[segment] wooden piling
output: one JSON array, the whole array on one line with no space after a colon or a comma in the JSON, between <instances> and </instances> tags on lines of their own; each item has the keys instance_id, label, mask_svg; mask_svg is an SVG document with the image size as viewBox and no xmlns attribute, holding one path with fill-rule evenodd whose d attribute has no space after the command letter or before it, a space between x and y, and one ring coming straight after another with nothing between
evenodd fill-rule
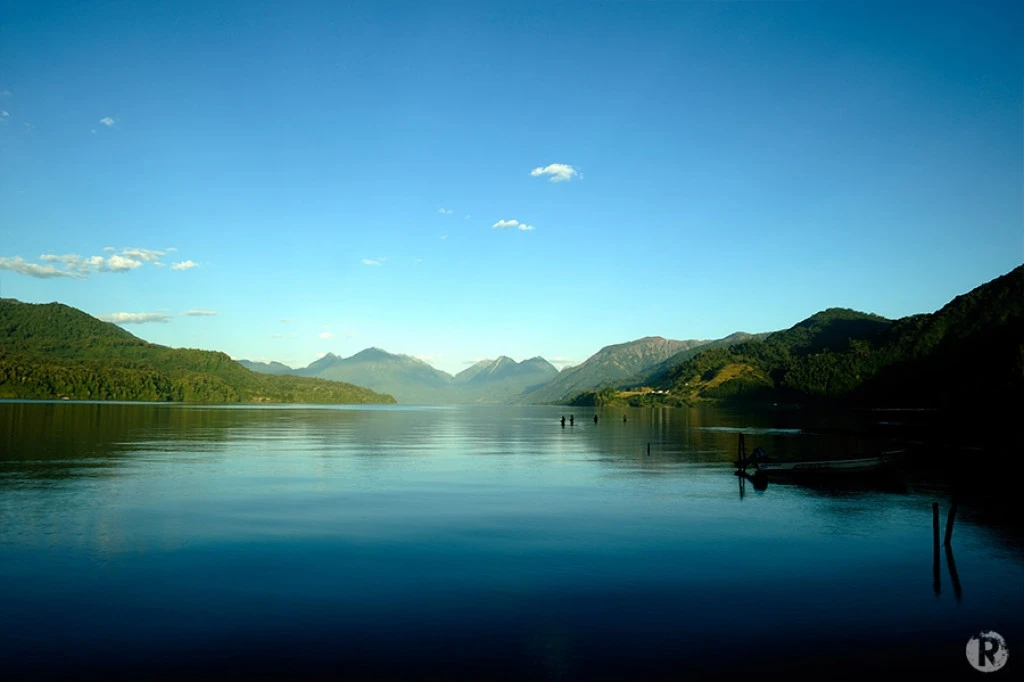
<instances>
[{"instance_id":1,"label":"wooden piling","mask_svg":"<svg viewBox=\"0 0 1024 682\"><path fill-rule=\"evenodd\" d=\"M951 545L947 544L945 547L946 561L955 596L959 603L962 599L962 589Z\"/></svg>"},{"instance_id":2,"label":"wooden piling","mask_svg":"<svg viewBox=\"0 0 1024 682\"><path fill-rule=\"evenodd\" d=\"M940 563L940 542L939 538L940 532L939 507L938 502L933 502L932 506L933 516L933 589L936 596L940 596L941 590Z\"/></svg>"},{"instance_id":3,"label":"wooden piling","mask_svg":"<svg viewBox=\"0 0 1024 682\"><path fill-rule=\"evenodd\" d=\"M956 514L958 509L958 500L954 498L951 505L947 518L944 540L944 545L950 548Z\"/></svg>"}]
</instances>

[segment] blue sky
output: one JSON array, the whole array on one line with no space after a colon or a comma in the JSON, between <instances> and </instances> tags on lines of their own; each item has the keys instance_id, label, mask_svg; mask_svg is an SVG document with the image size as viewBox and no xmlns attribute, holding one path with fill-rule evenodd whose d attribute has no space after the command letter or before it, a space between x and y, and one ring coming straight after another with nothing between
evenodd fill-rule
<instances>
[{"instance_id":1,"label":"blue sky","mask_svg":"<svg viewBox=\"0 0 1024 682\"><path fill-rule=\"evenodd\" d=\"M1022 98L1024 13L1018 3L689 3L685 2L535 3L5 3L0 11L0 280L2 295L32 302L59 301L111 319L149 341L303 366L328 350L345 357L369 345L421 357L452 373L478 359L504 355L580 362L603 346L653 334L687 340L785 328L826 307L843 306L893 317L928 311L1024 262Z\"/></svg>"}]
</instances>

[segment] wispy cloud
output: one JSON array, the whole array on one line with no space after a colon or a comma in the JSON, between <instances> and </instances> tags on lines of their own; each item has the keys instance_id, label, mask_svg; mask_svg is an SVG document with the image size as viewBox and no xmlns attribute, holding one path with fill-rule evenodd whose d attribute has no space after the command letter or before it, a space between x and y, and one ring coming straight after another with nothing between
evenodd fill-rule
<instances>
[{"instance_id":1,"label":"wispy cloud","mask_svg":"<svg viewBox=\"0 0 1024 682\"><path fill-rule=\"evenodd\" d=\"M9 112L5 110L0 110L0 118L5 119L9 118Z\"/></svg>"},{"instance_id":2,"label":"wispy cloud","mask_svg":"<svg viewBox=\"0 0 1024 682\"><path fill-rule=\"evenodd\" d=\"M449 208L450 209L442 208L438 208L438 213L442 215L451 215L453 214L453 210Z\"/></svg>"},{"instance_id":3,"label":"wispy cloud","mask_svg":"<svg viewBox=\"0 0 1024 682\"><path fill-rule=\"evenodd\" d=\"M335 333L324 331L326 332L322 332L317 336L321 339L325 340L330 339L335 337Z\"/></svg>"},{"instance_id":4,"label":"wispy cloud","mask_svg":"<svg viewBox=\"0 0 1024 682\"><path fill-rule=\"evenodd\" d=\"M207 317L219 315L216 311L205 310L195 309L184 311L183 315L187 316L202 317Z\"/></svg>"},{"instance_id":5,"label":"wispy cloud","mask_svg":"<svg viewBox=\"0 0 1024 682\"><path fill-rule=\"evenodd\" d=\"M133 248L124 248L121 253L126 256L148 262L157 261L167 253L165 252L151 249L137 248L131 247Z\"/></svg>"},{"instance_id":6,"label":"wispy cloud","mask_svg":"<svg viewBox=\"0 0 1024 682\"><path fill-rule=\"evenodd\" d=\"M30 276L39 277L64 277L83 280L93 273L121 273L135 270L147 262L159 267L164 265L157 260L164 252L151 249L137 248L125 248L119 253L112 247L106 247L102 250L110 255L83 256L78 254L61 254L45 253L39 256L38 260L46 265L29 262L19 256L0 259L0 268L6 269Z\"/></svg>"},{"instance_id":7,"label":"wispy cloud","mask_svg":"<svg viewBox=\"0 0 1024 682\"><path fill-rule=\"evenodd\" d=\"M177 271L181 271L188 270L193 268L198 267L199 264L191 260L186 260L184 261L178 262L171 265L171 269Z\"/></svg>"},{"instance_id":8,"label":"wispy cloud","mask_svg":"<svg viewBox=\"0 0 1024 682\"><path fill-rule=\"evenodd\" d=\"M555 163L544 167L537 167L530 172L531 176L536 177L549 176L550 182L561 182L570 180L575 177L580 176L577 170L572 165Z\"/></svg>"},{"instance_id":9,"label":"wispy cloud","mask_svg":"<svg viewBox=\"0 0 1024 682\"><path fill-rule=\"evenodd\" d=\"M104 117L99 120L99 123L108 128L115 126L115 119L109 117Z\"/></svg>"},{"instance_id":10,"label":"wispy cloud","mask_svg":"<svg viewBox=\"0 0 1024 682\"><path fill-rule=\"evenodd\" d=\"M364 258L361 262L366 265L371 266L382 266L382 261L374 259Z\"/></svg>"},{"instance_id":11,"label":"wispy cloud","mask_svg":"<svg viewBox=\"0 0 1024 682\"><path fill-rule=\"evenodd\" d=\"M127 272L142 266L142 261L131 257L118 254L114 254L106 258L100 255L85 257L75 254L58 255L54 254L42 254L38 259L44 262L61 263L68 270L76 271L84 275L95 272Z\"/></svg>"},{"instance_id":12,"label":"wispy cloud","mask_svg":"<svg viewBox=\"0 0 1024 682\"><path fill-rule=\"evenodd\" d=\"M534 231L534 226L524 223L514 219L508 220L501 219L492 225L492 229L516 229L522 231Z\"/></svg>"},{"instance_id":13,"label":"wispy cloud","mask_svg":"<svg viewBox=\"0 0 1024 682\"><path fill-rule=\"evenodd\" d=\"M552 357L546 358L551 364L556 366L562 368L576 364L576 361L562 356L556 356Z\"/></svg>"},{"instance_id":14,"label":"wispy cloud","mask_svg":"<svg viewBox=\"0 0 1024 682\"><path fill-rule=\"evenodd\" d=\"M52 265L41 265L27 262L20 256L13 257L0 257L0 269L8 270L23 275L39 278L61 278L84 279L87 275L78 272L62 270Z\"/></svg>"},{"instance_id":15,"label":"wispy cloud","mask_svg":"<svg viewBox=\"0 0 1024 682\"><path fill-rule=\"evenodd\" d=\"M448 235L444 234L446 235L441 235L440 238L442 240L446 240L448 237Z\"/></svg>"},{"instance_id":16,"label":"wispy cloud","mask_svg":"<svg viewBox=\"0 0 1024 682\"><path fill-rule=\"evenodd\" d=\"M138 313L121 312L104 315L100 315L98 319L108 322L119 324L165 323L170 321L171 316L164 313Z\"/></svg>"}]
</instances>

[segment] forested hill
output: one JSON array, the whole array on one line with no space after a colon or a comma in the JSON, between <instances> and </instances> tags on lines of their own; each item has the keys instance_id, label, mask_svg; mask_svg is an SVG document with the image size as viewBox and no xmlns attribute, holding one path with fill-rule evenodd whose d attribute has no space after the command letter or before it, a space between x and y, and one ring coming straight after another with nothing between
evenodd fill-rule
<instances>
[{"instance_id":1,"label":"forested hill","mask_svg":"<svg viewBox=\"0 0 1024 682\"><path fill-rule=\"evenodd\" d=\"M339 404L360 403L394 403L393 397L346 383L290 376L270 376L251 372L221 352L187 349L174 349L146 342L111 323L101 321L71 307L59 303L30 304L11 299L0 299L0 398L48 399L53 398L104 400L167 401L206 403L270 402Z\"/></svg>"},{"instance_id":2,"label":"forested hill","mask_svg":"<svg viewBox=\"0 0 1024 682\"><path fill-rule=\"evenodd\" d=\"M751 341L704 351L668 371L660 387L671 391L676 400L694 402L704 399L734 399L803 402L810 400L834 400L876 406L939 407L974 401L1020 401L1024 396L1024 265L957 298L935 313L917 315L894 321L846 309L824 310L789 329L771 334L762 341Z\"/></svg>"}]
</instances>

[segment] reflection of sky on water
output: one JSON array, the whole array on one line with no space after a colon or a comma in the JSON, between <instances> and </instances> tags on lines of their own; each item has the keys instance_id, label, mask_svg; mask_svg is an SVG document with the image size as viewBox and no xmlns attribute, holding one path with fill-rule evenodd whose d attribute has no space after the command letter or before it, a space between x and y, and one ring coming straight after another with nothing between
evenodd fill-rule
<instances>
[{"instance_id":1,"label":"reflection of sky on water","mask_svg":"<svg viewBox=\"0 0 1024 682\"><path fill-rule=\"evenodd\" d=\"M80 657L111 648L144 657L169 635L183 651L197 651L207 639L238 647L269 637L317 649L317 637L357 638L382 656L434 654L393 644L404 636L437 643L461 636L481 652L508 655L508 644L538 665L574 669L614 641L627 657L696 655L701 641L735 635L737 615L756 605L756 619L743 625L767 643L782 633L808 638L869 637L878 631L931 633L936 642L964 628L993 627L1020 633L1024 564L1018 545L978 521L985 516L964 504L954 544L964 598L956 604L948 584L937 600L931 587L931 502L949 500L942 481L912 481L896 491L872 484L810 486L775 483L740 497L731 467L739 430L746 434L748 450L767 442L774 451L815 452L822 444L804 433L764 426L764 415L753 415L749 430L741 413L692 410L611 410L598 412L550 407L319 409L188 408L169 406L0 404L0 579L19 588L0 597L0 626L22 623L21 634L0 648L0 653L46 650L49 642L84 636ZM673 650L665 629L696 642ZM561 413L576 416L576 426L559 426ZM484 632L504 632L505 644L483 637ZM97 627L92 634L78 631L82 618Z\"/></svg>"}]
</instances>

